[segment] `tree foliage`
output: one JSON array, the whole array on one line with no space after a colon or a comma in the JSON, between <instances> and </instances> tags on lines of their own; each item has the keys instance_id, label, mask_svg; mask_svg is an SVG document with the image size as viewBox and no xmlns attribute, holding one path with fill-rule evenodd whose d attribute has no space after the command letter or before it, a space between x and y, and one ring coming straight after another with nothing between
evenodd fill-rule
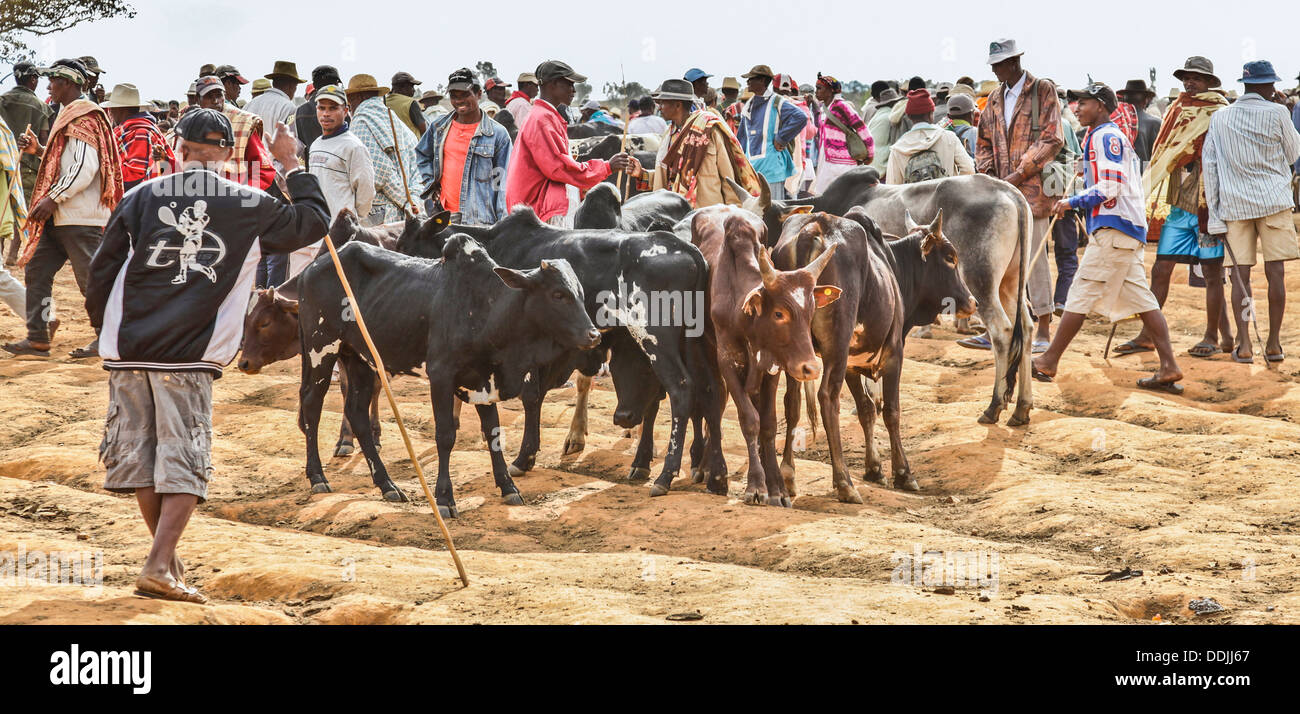
<instances>
[{"instance_id":1,"label":"tree foliage","mask_svg":"<svg viewBox=\"0 0 1300 714\"><path fill-rule=\"evenodd\" d=\"M603 85L602 89L606 103L612 107L616 106L621 107L626 106L627 100L634 98L638 98L649 95L651 91L636 81L622 83L608 82Z\"/></svg>"},{"instance_id":2,"label":"tree foliage","mask_svg":"<svg viewBox=\"0 0 1300 714\"><path fill-rule=\"evenodd\" d=\"M123 0L5 0L0 5L0 60L14 61L31 56L33 50L21 39L24 34L43 36L67 30L79 24L121 16L134 18L135 10Z\"/></svg>"}]
</instances>

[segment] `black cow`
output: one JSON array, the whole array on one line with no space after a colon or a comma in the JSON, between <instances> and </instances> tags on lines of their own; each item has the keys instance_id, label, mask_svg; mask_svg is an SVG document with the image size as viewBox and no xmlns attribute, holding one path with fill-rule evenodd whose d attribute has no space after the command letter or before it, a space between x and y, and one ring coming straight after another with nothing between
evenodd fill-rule
<instances>
[{"instance_id":1,"label":"black cow","mask_svg":"<svg viewBox=\"0 0 1300 714\"><path fill-rule=\"evenodd\" d=\"M523 501L508 473L500 446L500 430L496 402L518 396L537 365L575 349L593 349L601 339L584 308L584 290L565 260L542 260L536 269L522 272L498 266L478 243L463 234L447 237L439 261L414 259L355 242L339 250L339 258L363 315L369 315L371 336L389 371L408 372L423 364L430 383L439 465L435 497L440 513L451 518L457 515L449 472L449 457L457 435L452 403L456 397L476 406L484 438L490 450L494 478L506 503L520 506ZM307 441L307 474L314 493L330 491L321 466L316 442L320 411L336 358L351 384L343 406L372 472L372 479L387 500L407 500L387 474L370 431L368 409L376 377L368 352L333 266L318 260L300 274L300 331L302 362L299 423Z\"/></svg>"},{"instance_id":2,"label":"black cow","mask_svg":"<svg viewBox=\"0 0 1300 714\"><path fill-rule=\"evenodd\" d=\"M668 231L691 210L689 202L679 194L663 189L633 196L621 203L617 188L611 183L603 182L589 190L573 216L574 229L601 229L618 228L629 232Z\"/></svg>"},{"instance_id":3,"label":"black cow","mask_svg":"<svg viewBox=\"0 0 1300 714\"><path fill-rule=\"evenodd\" d=\"M622 134L624 130L620 127L602 122L586 122L578 124L570 124L567 128L567 135L569 139L580 139L613 134Z\"/></svg>"},{"instance_id":4,"label":"black cow","mask_svg":"<svg viewBox=\"0 0 1300 714\"><path fill-rule=\"evenodd\" d=\"M404 234L398 246L402 253L425 256L440 254L442 241L452 232L463 232L480 241L499 264L524 269L549 256L568 260L582 284L588 313L603 332L622 331L632 336L630 342L646 356L658 381L668 394L672 416L672 433L657 486L666 491L680 467L684 436L692 405L693 373L688 367L687 337L692 323L701 326L706 317L696 310L706 288L708 268L697 249L668 232L635 233L616 230L564 230L542 224L529 207L522 207L492 227L453 226L443 231L424 227ZM609 346L607 342L597 354L571 352L542 363L521 396L525 409L525 435L510 471L514 476L532 469L540 443L540 407L546 392L563 384L576 368L583 375L577 380L579 393L572 425L563 450L567 454L583 450L587 423L586 395ZM649 303L647 315L637 308L637 297ZM634 479L644 475L634 467L629 477Z\"/></svg>"},{"instance_id":5,"label":"black cow","mask_svg":"<svg viewBox=\"0 0 1300 714\"><path fill-rule=\"evenodd\" d=\"M972 314L977 305L960 277L956 248L942 236L942 215L927 227L910 223L908 236L889 242L861 208L853 208L845 219L821 212L789 218L772 256L777 267L789 270L807 265L835 244L840 247L822 274L821 281L841 287L841 298L826 309L818 310L812 324L813 342L826 367L817 395L832 462L833 483L839 501L862 503L844 462L839 426L839 389L846 380L858 408L858 417L865 437L866 465L865 479L882 485L887 483L874 442L875 402L866 395L862 377L882 381L884 421L890 437L893 483L898 489L919 490L902 447L900 423L900 388L904 341L912 324L928 324L943 309L961 316ZM785 401L787 435L780 469L788 490L794 493L793 432L799 420L799 385L788 378Z\"/></svg>"}]
</instances>

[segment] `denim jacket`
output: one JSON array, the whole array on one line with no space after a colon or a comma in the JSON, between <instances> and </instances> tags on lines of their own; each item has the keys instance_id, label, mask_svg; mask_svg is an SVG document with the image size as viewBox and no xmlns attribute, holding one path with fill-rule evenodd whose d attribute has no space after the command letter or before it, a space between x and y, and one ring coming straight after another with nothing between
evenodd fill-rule
<instances>
[{"instance_id":1,"label":"denim jacket","mask_svg":"<svg viewBox=\"0 0 1300 714\"><path fill-rule=\"evenodd\" d=\"M475 225L491 225L507 215L505 183L506 173L512 146L507 129L484 113L478 129L471 139L460 191L460 223ZM424 198L436 201L440 185L443 144L455 115L451 113L435 118L416 147L416 163L427 187Z\"/></svg>"}]
</instances>

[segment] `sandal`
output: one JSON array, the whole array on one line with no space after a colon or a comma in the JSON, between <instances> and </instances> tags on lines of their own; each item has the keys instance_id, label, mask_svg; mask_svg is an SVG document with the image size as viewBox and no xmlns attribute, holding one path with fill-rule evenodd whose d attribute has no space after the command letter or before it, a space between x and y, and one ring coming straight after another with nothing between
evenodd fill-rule
<instances>
[{"instance_id":1,"label":"sandal","mask_svg":"<svg viewBox=\"0 0 1300 714\"><path fill-rule=\"evenodd\" d=\"M1121 356L1144 352L1150 352L1154 351L1154 347L1137 343L1133 340L1129 340L1115 348L1111 353L1117 356Z\"/></svg>"},{"instance_id":2,"label":"sandal","mask_svg":"<svg viewBox=\"0 0 1300 714\"><path fill-rule=\"evenodd\" d=\"M1048 383L1054 382L1054 377L1043 372L1034 366L1032 369L1032 377L1037 381Z\"/></svg>"},{"instance_id":3,"label":"sandal","mask_svg":"<svg viewBox=\"0 0 1300 714\"><path fill-rule=\"evenodd\" d=\"M49 347L43 349L35 348L30 340L26 339L18 342L5 344L1 346L3 349L17 356L29 356L50 357Z\"/></svg>"},{"instance_id":4,"label":"sandal","mask_svg":"<svg viewBox=\"0 0 1300 714\"><path fill-rule=\"evenodd\" d=\"M149 576L140 575L137 580L134 594L140 596L166 600L204 604L208 603L208 598L194 588L181 585L171 578L165 580Z\"/></svg>"},{"instance_id":5,"label":"sandal","mask_svg":"<svg viewBox=\"0 0 1300 714\"><path fill-rule=\"evenodd\" d=\"M1265 355L1266 361L1272 363L1279 363L1284 361L1285 357L1284 351L1280 351L1276 354L1272 354L1266 353Z\"/></svg>"},{"instance_id":6,"label":"sandal","mask_svg":"<svg viewBox=\"0 0 1300 714\"><path fill-rule=\"evenodd\" d=\"M83 347L72 350L69 354L71 358L78 359L90 358L99 356L98 347L98 337L89 344Z\"/></svg>"},{"instance_id":7,"label":"sandal","mask_svg":"<svg viewBox=\"0 0 1300 714\"><path fill-rule=\"evenodd\" d=\"M1239 355L1239 348L1234 348L1232 352L1232 356L1234 360L1239 363L1248 364L1253 364L1254 360L1253 355L1249 357L1244 358Z\"/></svg>"},{"instance_id":8,"label":"sandal","mask_svg":"<svg viewBox=\"0 0 1300 714\"><path fill-rule=\"evenodd\" d=\"M1219 345L1205 341L1201 341L1188 350L1188 354L1195 357L1206 359L1210 358L1220 353L1220 349Z\"/></svg>"},{"instance_id":9,"label":"sandal","mask_svg":"<svg viewBox=\"0 0 1300 714\"><path fill-rule=\"evenodd\" d=\"M1163 392L1181 396L1184 392L1184 387L1176 382L1160 381L1154 376L1139 379L1137 382L1138 387L1144 389Z\"/></svg>"},{"instance_id":10,"label":"sandal","mask_svg":"<svg viewBox=\"0 0 1300 714\"><path fill-rule=\"evenodd\" d=\"M965 338L957 341L957 344L964 347L983 350L992 350L992 345L986 333L973 337Z\"/></svg>"}]
</instances>

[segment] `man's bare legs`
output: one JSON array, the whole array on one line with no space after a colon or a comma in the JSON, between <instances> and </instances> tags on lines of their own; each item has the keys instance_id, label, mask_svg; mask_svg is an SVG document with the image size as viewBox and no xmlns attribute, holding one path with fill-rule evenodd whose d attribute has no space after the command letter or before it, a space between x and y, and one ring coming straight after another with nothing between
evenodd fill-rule
<instances>
[{"instance_id":1,"label":"man's bare legs","mask_svg":"<svg viewBox=\"0 0 1300 714\"><path fill-rule=\"evenodd\" d=\"M1161 310L1152 310L1140 314L1144 332L1152 336L1155 349L1160 359L1160 367L1155 376L1155 381L1172 383L1182 379L1182 374L1176 362L1170 340L1167 324ZM1083 325L1085 315L1067 311L1063 316L1058 327L1056 335L1047 351L1033 359L1034 369L1050 377L1055 377L1063 353Z\"/></svg>"},{"instance_id":2,"label":"man's bare legs","mask_svg":"<svg viewBox=\"0 0 1300 714\"><path fill-rule=\"evenodd\" d=\"M1232 273L1232 298L1234 317L1237 327L1236 351L1239 357L1244 358L1254 356L1249 323L1251 317L1258 317L1250 298L1253 294L1250 280L1252 266L1235 266L1229 269ZM1285 307L1284 261L1270 261L1263 264L1268 287L1269 334L1266 346L1267 354L1280 354L1282 350L1280 343L1280 330Z\"/></svg>"},{"instance_id":3,"label":"man's bare legs","mask_svg":"<svg viewBox=\"0 0 1300 714\"><path fill-rule=\"evenodd\" d=\"M169 574L180 584L184 584L184 567L176 553L176 547L192 513L197 504L197 497L189 494L157 494L152 486L135 490L141 513L154 539L150 553L141 574L161 578Z\"/></svg>"},{"instance_id":4,"label":"man's bare legs","mask_svg":"<svg viewBox=\"0 0 1300 714\"><path fill-rule=\"evenodd\" d=\"M1201 263L1206 283L1206 327L1202 342L1209 344L1217 344L1224 353L1232 350L1232 329L1227 313L1223 288L1223 263L1220 259ZM1163 308L1167 300L1173 271L1177 265L1176 261L1157 259L1152 268L1151 277L1151 289L1159 304ZM1135 344L1150 348L1155 346L1145 326L1131 341Z\"/></svg>"}]
</instances>

